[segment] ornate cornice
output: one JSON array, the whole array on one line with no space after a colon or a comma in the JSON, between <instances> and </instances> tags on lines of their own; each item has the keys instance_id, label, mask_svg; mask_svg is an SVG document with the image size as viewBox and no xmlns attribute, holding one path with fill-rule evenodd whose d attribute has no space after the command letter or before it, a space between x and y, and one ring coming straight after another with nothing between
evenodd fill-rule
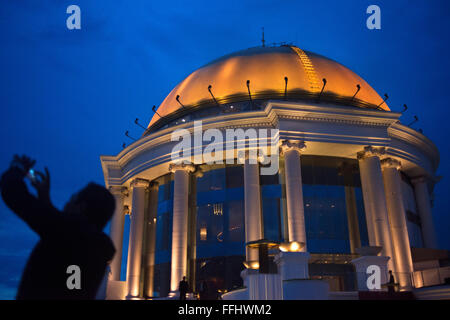
<instances>
[{"instance_id":1,"label":"ornate cornice","mask_svg":"<svg viewBox=\"0 0 450 320\"><path fill-rule=\"evenodd\" d=\"M285 119L305 121L324 122L334 123L339 124L362 125L366 126L381 127L387 127L391 124L382 122L382 123L374 121L366 121L360 120L348 119L333 117L304 116L286 115L279 115L278 117L281 119Z\"/></svg>"},{"instance_id":2,"label":"ornate cornice","mask_svg":"<svg viewBox=\"0 0 450 320\"><path fill-rule=\"evenodd\" d=\"M291 141L306 141L309 149L303 153L315 154L319 143L334 144L332 150L342 144L346 152L339 155L345 157L351 157L365 146L370 146L357 154L360 159L371 156L386 157L386 152L391 157L401 160L404 172L409 172L416 166L421 169L410 172L415 175L422 174L434 175L439 162L439 153L433 143L420 133L399 123L398 119L402 115L397 113L342 106L337 106L324 102L320 104L306 103L290 101L273 100L267 102L264 110L253 111L229 114L222 114L202 119L203 130L214 128L221 130L243 128L275 128L280 130L280 138ZM143 137L123 150L117 156L102 156L101 161L106 185L120 185L124 184L141 173L150 179L155 178L153 171L159 175L167 170L168 165L171 161L171 149L175 142L171 142L171 135L174 130L179 129L194 130L193 122L188 122L154 132ZM318 154L329 153L321 149ZM386 150L377 147L386 147Z\"/></svg>"}]
</instances>

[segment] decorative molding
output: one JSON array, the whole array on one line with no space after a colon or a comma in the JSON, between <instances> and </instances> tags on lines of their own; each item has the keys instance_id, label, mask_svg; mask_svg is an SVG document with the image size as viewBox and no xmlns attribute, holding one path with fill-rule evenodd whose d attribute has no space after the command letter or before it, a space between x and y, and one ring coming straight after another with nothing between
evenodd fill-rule
<instances>
[{"instance_id":1,"label":"decorative molding","mask_svg":"<svg viewBox=\"0 0 450 320\"><path fill-rule=\"evenodd\" d=\"M280 140L305 141L308 145L307 153L311 155L317 143L342 144L349 148L348 157L354 157L355 153L366 145L372 148L358 153L358 158L363 158L369 156L391 157L401 160L404 169L408 172L414 166L420 167L411 174L433 176L439 162L439 152L432 142L423 135L414 130L399 123L400 113L390 112L346 106L338 106L328 103L319 104L276 100L269 100L263 110L218 115L202 119L203 131L212 128L221 130L241 128L280 128ZM193 132L193 120L154 132L143 137L123 150L116 156L102 156L101 160L106 186L115 186L125 184L134 177L152 168L157 168L158 172L165 171L171 160L170 150L172 145L171 136L172 132L177 129L184 129ZM333 130L333 124L336 124L336 130ZM154 175L150 175L149 179L153 179Z\"/></svg>"},{"instance_id":2,"label":"decorative molding","mask_svg":"<svg viewBox=\"0 0 450 320\"><path fill-rule=\"evenodd\" d=\"M346 119L342 118L340 119L336 117L318 117L306 116L284 115L277 116L281 119L299 120L303 121L324 122L344 124L357 125L369 126L378 127L389 127L390 123L383 123L372 121L367 121Z\"/></svg>"}]
</instances>

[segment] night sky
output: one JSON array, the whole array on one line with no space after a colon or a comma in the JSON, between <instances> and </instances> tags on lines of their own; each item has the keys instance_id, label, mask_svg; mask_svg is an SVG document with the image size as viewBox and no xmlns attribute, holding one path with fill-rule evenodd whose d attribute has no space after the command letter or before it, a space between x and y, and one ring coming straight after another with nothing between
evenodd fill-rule
<instances>
[{"instance_id":1,"label":"night sky","mask_svg":"<svg viewBox=\"0 0 450 320\"><path fill-rule=\"evenodd\" d=\"M36 1L0 0L0 132L1 142L0 171L6 170L13 153L25 153L37 159L37 170L48 166L52 175L52 200L60 208L72 194L90 181L104 183L99 156L103 154L114 155L121 151L123 142L132 142L123 135L127 129L133 137L141 136L142 130L133 123L136 116L146 126L152 115L151 106L159 104L175 85L195 69L225 54L261 44L261 27L265 27L266 43L292 42L301 48L321 54L339 62L361 75L381 95L389 93L389 106L395 111L401 111L404 102L410 107L401 122L408 124L416 114L420 120L412 127L419 129L436 144L441 154L441 162L437 174L444 176L435 189L434 217L441 248L450 249L449 225L450 153L448 146L450 106L448 102L449 48L450 30L448 20L450 1L299 1L168 1L44 0ZM38 237L1 202L0 207L0 299L13 299L27 257ZM381 6L382 30L367 30L366 25L366 8L373 3ZM66 25L66 9L71 3L81 7L81 30L67 30Z\"/></svg>"}]
</instances>

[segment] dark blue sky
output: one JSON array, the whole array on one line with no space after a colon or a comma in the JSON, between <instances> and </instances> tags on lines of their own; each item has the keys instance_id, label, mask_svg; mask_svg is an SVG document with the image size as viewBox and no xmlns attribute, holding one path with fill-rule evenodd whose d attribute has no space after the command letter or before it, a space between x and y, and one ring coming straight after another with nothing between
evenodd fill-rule
<instances>
[{"instance_id":1,"label":"dark blue sky","mask_svg":"<svg viewBox=\"0 0 450 320\"><path fill-rule=\"evenodd\" d=\"M434 213L441 247L450 249L449 225L450 154L448 149L450 107L447 100L450 65L448 57L450 33L448 18L450 3L446 1L323 1L166 1L46 0L34 1L1 0L0 5L0 135L1 139L0 170L6 169L13 153L27 153L38 160L37 168L49 167L52 174L52 198L57 206L62 206L71 194L92 180L103 184L102 172L99 158L100 154L116 154L121 150L125 129L137 137L143 132L132 123L137 116L146 125L152 114L150 106L159 104L175 85L191 72L206 63L225 54L260 44L261 26L265 26L266 42L293 42L300 47L329 57L347 66L359 74L381 94L390 94L389 106L398 112L405 102L410 108L401 120L408 124L416 114L421 119L414 128L421 128L441 151L441 164L437 174L445 177L436 187ZM0 202L0 298L13 298L26 258L38 238ZM82 30L75 31L66 29L66 8L71 4L80 5L82 14ZM371 31L366 28L366 8L372 4L380 5L382 14L382 30Z\"/></svg>"}]
</instances>

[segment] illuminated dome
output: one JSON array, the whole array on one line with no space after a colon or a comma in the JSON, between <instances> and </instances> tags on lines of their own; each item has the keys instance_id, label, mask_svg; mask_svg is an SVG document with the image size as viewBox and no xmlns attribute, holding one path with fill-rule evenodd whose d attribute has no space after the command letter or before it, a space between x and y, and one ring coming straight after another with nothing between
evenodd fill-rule
<instances>
[{"instance_id":1,"label":"illuminated dome","mask_svg":"<svg viewBox=\"0 0 450 320\"><path fill-rule=\"evenodd\" d=\"M252 99L273 99L306 100L317 99L323 87L323 79L326 79L326 84L320 99L324 101L375 109L381 104L383 100L372 87L358 75L346 67L332 60L317 54L303 50L297 47L288 45L276 47L257 47L244 50L224 56L196 70L176 86L164 100L159 107L150 122L149 127L156 123L160 117L165 117L183 109L182 104L185 112L192 108L197 108L216 104L214 97L219 104L223 104L248 100L249 96L247 85L248 79ZM384 104L378 108L389 111L388 105ZM360 90L356 89L359 84Z\"/></svg>"}]
</instances>

